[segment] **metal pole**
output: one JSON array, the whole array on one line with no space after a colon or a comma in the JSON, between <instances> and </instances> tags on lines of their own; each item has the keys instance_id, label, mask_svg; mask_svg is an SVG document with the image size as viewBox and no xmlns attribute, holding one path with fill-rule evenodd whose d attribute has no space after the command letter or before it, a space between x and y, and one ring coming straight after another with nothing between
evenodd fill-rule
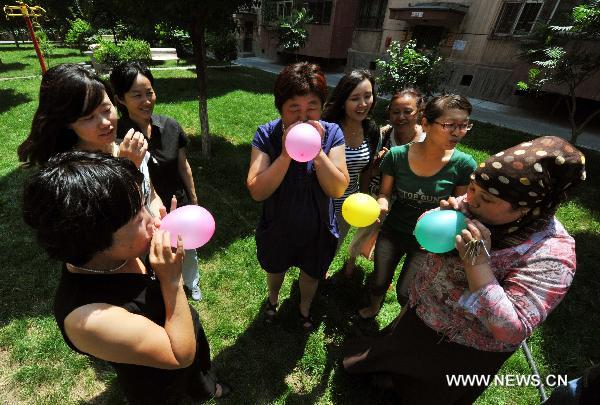
<instances>
[{"instance_id":1,"label":"metal pole","mask_svg":"<svg viewBox=\"0 0 600 405\"><path fill-rule=\"evenodd\" d=\"M521 342L521 347L532 370L533 375L538 376L540 383L537 387L538 390L543 403L547 398L544 388L543 382L540 376L535 363L532 356L526 341Z\"/></svg>"},{"instance_id":2,"label":"metal pole","mask_svg":"<svg viewBox=\"0 0 600 405\"><path fill-rule=\"evenodd\" d=\"M28 15L23 15L24 20L25 19L28 29L31 38L34 45L35 50L41 66L42 73L45 73L47 69L46 68L45 62L42 54L36 37L33 28L31 21Z\"/></svg>"}]
</instances>

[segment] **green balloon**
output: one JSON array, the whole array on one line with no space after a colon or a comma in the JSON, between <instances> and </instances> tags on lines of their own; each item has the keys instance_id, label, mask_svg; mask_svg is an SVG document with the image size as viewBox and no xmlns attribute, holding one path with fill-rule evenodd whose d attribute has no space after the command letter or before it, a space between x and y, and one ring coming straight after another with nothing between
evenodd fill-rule
<instances>
[{"instance_id":1,"label":"green balloon","mask_svg":"<svg viewBox=\"0 0 600 405\"><path fill-rule=\"evenodd\" d=\"M452 210L435 210L427 213L420 218L415 227L414 234L418 242L424 249L433 253L445 253L455 249L455 238L462 230L466 228L465 216L461 212Z\"/></svg>"}]
</instances>

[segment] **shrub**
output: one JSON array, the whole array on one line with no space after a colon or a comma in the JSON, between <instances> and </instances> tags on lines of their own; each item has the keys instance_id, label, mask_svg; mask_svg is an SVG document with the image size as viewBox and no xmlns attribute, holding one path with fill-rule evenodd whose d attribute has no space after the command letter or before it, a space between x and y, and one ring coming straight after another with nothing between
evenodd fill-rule
<instances>
[{"instance_id":1,"label":"shrub","mask_svg":"<svg viewBox=\"0 0 600 405\"><path fill-rule=\"evenodd\" d=\"M193 47L191 39L187 32L179 29L174 28L165 23L155 24L155 32L158 39L158 45L162 47L175 47L179 57L193 56Z\"/></svg>"},{"instance_id":2,"label":"shrub","mask_svg":"<svg viewBox=\"0 0 600 405\"><path fill-rule=\"evenodd\" d=\"M65 37L64 41L66 45L70 47L77 48L82 52L86 49L88 45L92 43L94 32L90 24L79 18L70 22L70 27Z\"/></svg>"},{"instance_id":3,"label":"shrub","mask_svg":"<svg viewBox=\"0 0 600 405\"><path fill-rule=\"evenodd\" d=\"M237 58L237 40L234 34L230 32L217 32L207 35L207 46L217 60L225 62L231 62Z\"/></svg>"},{"instance_id":4,"label":"shrub","mask_svg":"<svg viewBox=\"0 0 600 405\"><path fill-rule=\"evenodd\" d=\"M151 61L151 56L150 45L146 41L128 38L123 42L115 45L112 41L100 40L99 43L99 47L95 48L93 56L96 62L107 67L112 68L122 62L136 60L147 62Z\"/></svg>"},{"instance_id":5,"label":"shrub","mask_svg":"<svg viewBox=\"0 0 600 405\"><path fill-rule=\"evenodd\" d=\"M279 23L278 31L279 33L279 45L286 51L293 52L305 46L308 39L308 33L306 27L312 20L311 16L305 8L293 11L290 16L283 18Z\"/></svg>"},{"instance_id":6,"label":"shrub","mask_svg":"<svg viewBox=\"0 0 600 405\"><path fill-rule=\"evenodd\" d=\"M39 47L44 59L48 62L54 52L55 48L50 41L45 31L39 29L35 31L35 35L38 41Z\"/></svg>"},{"instance_id":7,"label":"shrub","mask_svg":"<svg viewBox=\"0 0 600 405\"><path fill-rule=\"evenodd\" d=\"M443 59L435 52L430 51L420 52L416 50L416 41L410 40L402 47L398 41L393 41L387 51L387 60L378 59L376 62L377 68L380 72L377 78L378 88L384 93L392 93L397 90L407 87L416 87L429 96L438 90L443 79Z\"/></svg>"}]
</instances>

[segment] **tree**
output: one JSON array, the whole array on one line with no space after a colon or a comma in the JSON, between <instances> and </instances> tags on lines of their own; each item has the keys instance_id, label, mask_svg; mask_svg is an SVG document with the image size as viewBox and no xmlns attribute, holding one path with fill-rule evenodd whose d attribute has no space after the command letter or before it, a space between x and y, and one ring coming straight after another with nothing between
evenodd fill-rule
<instances>
[{"instance_id":1,"label":"tree","mask_svg":"<svg viewBox=\"0 0 600 405\"><path fill-rule=\"evenodd\" d=\"M163 23L174 28L178 28L188 32L192 42L195 58L199 107L199 118L201 130L202 146L202 156L207 159L210 155L210 140L207 106L206 53L206 30L219 31L233 26L233 13L237 12L241 7L250 6L255 2L251 0L206 0L198 1L176 0L169 1L159 0L145 0L144 5L144 12L139 12L140 3L136 0L112 0L114 9L121 10L118 15L125 15L129 17L128 24L134 23L139 27L149 27L152 31L157 23Z\"/></svg>"},{"instance_id":2,"label":"tree","mask_svg":"<svg viewBox=\"0 0 600 405\"><path fill-rule=\"evenodd\" d=\"M525 51L522 56L532 65L529 71L527 82L522 81L517 83L517 89L522 90L528 90L534 93L538 92L546 85L566 86L568 94L565 96L571 128L571 143L575 144L578 137L593 118L600 114L600 108L593 111L579 123L576 119L577 105L577 90L589 78L600 72L600 0L592 0L573 8L569 17L570 25L558 26L551 25L541 27L531 39L525 45Z\"/></svg>"},{"instance_id":3,"label":"tree","mask_svg":"<svg viewBox=\"0 0 600 405\"><path fill-rule=\"evenodd\" d=\"M13 17L7 18L2 14L0 17L0 31L5 31L10 33L13 37L14 42L16 47L18 48L20 47L19 40L19 36L23 33L25 25L23 18L19 18Z\"/></svg>"},{"instance_id":4,"label":"tree","mask_svg":"<svg viewBox=\"0 0 600 405\"><path fill-rule=\"evenodd\" d=\"M162 0L147 0L142 3L138 0L40 0L50 9L54 8L62 13L71 12L75 18L80 17L89 21L95 29L103 28L114 29L117 25L122 24L128 28L128 34L148 40L156 37L155 28L156 24L163 24L174 29L180 29L189 33L192 42L195 58L199 107L199 118L201 130L202 146L202 155L207 159L210 155L210 140L207 107L206 56L206 30L217 31L233 26L233 14L243 7L256 5L257 0L205 0L199 1L177 0L166 1Z\"/></svg>"},{"instance_id":5,"label":"tree","mask_svg":"<svg viewBox=\"0 0 600 405\"><path fill-rule=\"evenodd\" d=\"M285 51L292 52L304 47L308 39L308 33L305 25L308 24L312 21L312 17L308 14L307 9L303 8L299 10L293 10L290 15L281 19L279 23L279 44Z\"/></svg>"},{"instance_id":6,"label":"tree","mask_svg":"<svg viewBox=\"0 0 600 405\"><path fill-rule=\"evenodd\" d=\"M78 17L77 19L70 21L70 27L64 39L64 41L67 46L79 49L82 54L86 50L88 45L92 42L92 38L94 34L92 27L88 22Z\"/></svg>"},{"instance_id":7,"label":"tree","mask_svg":"<svg viewBox=\"0 0 600 405\"><path fill-rule=\"evenodd\" d=\"M416 41L410 40L403 46L397 41L393 41L387 51L387 60L378 59L376 62L377 68L380 72L377 78L378 88L384 93L392 93L406 87L415 87L426 94L430 95L437 91L443 79L443 59L435 52L431 51L419 52L416 48Z\"/></svg>"}]
</instances>

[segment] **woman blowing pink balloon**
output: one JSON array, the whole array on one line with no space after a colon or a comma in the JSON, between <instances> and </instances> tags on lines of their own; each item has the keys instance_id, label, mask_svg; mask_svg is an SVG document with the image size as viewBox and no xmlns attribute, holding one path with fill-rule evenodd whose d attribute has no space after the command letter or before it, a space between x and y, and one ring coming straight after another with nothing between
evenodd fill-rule
<instances>
[{"instance_id":1,"label":"woman blowing pink balloon","mask_svg":"<svg viewBox=\"0 0 600 405\"><path fill-rule=\"evenodd\" d=\"M172 251L169 233L155 229L160 225L144 204L141 189L142 175L131 161L103 154L75 151L56 155L26 182L23 200L24 221L35 229L38 241L50 256L63 262L62 274L55 297L53 310L56 321L66 343L74 351L91 357L108 361L116 372L118 381L130 404L179 404L189 396L197 401L227 395L231 389L225 384L217 382L211 369L210 348L196 311L189 306L183 288L182 272L183 240L179 238L176 252ZM150 260L145 263L138 258L147 254Z\"/></svg>"},{"instance_id":2,"label":"woman blowing pink balloon","mask_svg":"<svg viewBox=\"0 0 600 405\"><path fill-rule=\"evenodd\" d=\"M306 330L312 330L314 326L310 313L311 304L318 286L318 280L324 276L335 254L338 235L331 197L340 197L349 183L345 160L343 135L338 125L320 121L322 107L327 94L326 79L317 65L306 63L298 63L284 68L276 80L274 93L276 106L282 117L259 127L252 142L252 151L247 180L247 186L253 199L263 202L262 215L256 231L257 257L266 274L269 292L265 305L266 322L273 322L276 315L279 293L287 269L293 266L300 267L300 305L299 310L302 327ZM321 147L316 157L305 163L293 161L286 148L286 137L295 124L306 121L314 127L321 136Z\"/></svg>"}]
</instances>

